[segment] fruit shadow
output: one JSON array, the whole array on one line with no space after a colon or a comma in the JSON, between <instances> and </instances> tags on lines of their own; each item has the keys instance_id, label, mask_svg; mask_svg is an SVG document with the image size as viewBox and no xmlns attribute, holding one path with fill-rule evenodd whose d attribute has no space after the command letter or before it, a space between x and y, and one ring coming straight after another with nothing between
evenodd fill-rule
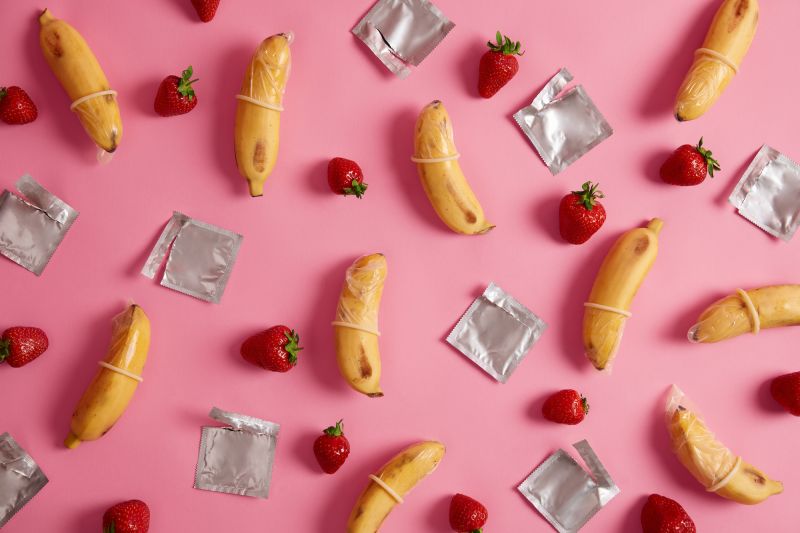
<instances>
[{"instance_id":1,"label":"fruit shadow","mask_svg":"<svg viewBox=\"0 0 800 533\"><path fill-rule=\"evenodd\" d=\"M102 523L102 519L105 511L117 502L109 500L103 505L95 505L85 508L80 511L76 511L71 522L72 526L68 531L97 531Z\"/></svg>"},{"instance_id":2,"label":"fruit shadow","mask_svg":"<svg viewBox=\"0 0 800 533\"><path fill-rule=\"evenodd\" d=\"M642 533L641 518L641 510L647 500L648 495L640 495L630 507L627 513L625 514L618 530L621 533Z\"/></svg>"},{"instance_id":3,"label":"fruit shadow","mask_svg":"<svg viewBox=\"0 0 800 533\"><path fill-rule=\"evenodd\" d=\"M191 2L184 0L172 0L168 3L173 5L176 10L181 12L182 16L189 20L196 22L199 24L203 24L199 17L191 5Z\"/></svg>"},{"instance_id":4,"label":"fruit shadow","mask_svg":"<svg viewBox=\"0 0 800 533\"><path fill-rule=\"evenodd\" d=\"M763 411L768 413L785 415L785 411L773 398L770 391L771 383L774 378L772 376L760 384L756 391L756 401L759 408Z\"/></svg>"},{"instance_id":5,"label":"fruit shadow","mask_svg":"<svg viewBox=\"0 0 800 533\"><path fill-rule=\"evenodd\" d=\"M133 90L132 99L137 111L146 116L155 117L159 116L155 113L154 106L155 97L163 77L154 76L146 81L141 83Z\"/></svg>"},{"instance_id":6,"label":"fruit shadow","mask_svg":"<svg viewBox=\"0 0 800 533\"><path fill-rule=\"evenodd\" d=\"M655 151L645 160L643 169L646 177L651 181L661 185L666 185L660 176L660 168L666 160L672 153L672 150L666 149L660 149Z\"/></svg>"},{"instance_id":7,"label":"fruit shadow","mask_svg":"<svg viewBox=\"0 0 800 533\"><path fill-rule=\"evenodd\" d=\"M464 87L469 96L476 98L482 99L478 91L478 77L479 70L478 65L478 61L487 50L486 41L481 39L477 33L474 39L470 39L470 44L464 47L464 53L459 62L459 68Z\"/></svg>"},{"instance_id":8,"label":"fruit shadow","mask_svg":"<svg viewBox=\"0 0 800 533\"><path fill-rule=\"evenodd\" d=\"M449 494L445 494L436 499L435 503L429 506L429 511L426 516L427 520L426 521L431 531L450 531L449 520L449 512L450 502L453 496Z\"/></svg>"},{"instance_id":9,"label":"fruit shadow","mask_svg":"<svg viewBox=\"0 0 800 533\"><path fill-rule=\"evenodd\" d=\"M727 186L722 188L715 200L719 205L729 205L728 199L733 190L747 169L761 147L760 145L756 150L752 151L749 156L737 167L732 172L730 169L726 169L717 173L717 177L710 181L714 181L720 178L720 173L726 176L726 182ZM734 209L732 205L730 209Z\"/></svg>"},{"instance_id":10,"label":"fruit shadow","mask_svg":"<svg viewBox=\"0 0 800 533\"><path fill-rule=\"evenodd\" d=\"M329 160L325 159L321 159L308 166L308 176L307 181L308 187L313 193L328 196L332 195L327 182L327 169Z\"/></svg>"},{"instance_id":11,"label":"fruit shadow","mask_svg":"<svg viewBox=\"0 0 800 533\"><path fill-rule=\"evenodd\" d=\"M692 306L687 308L672 322L668 322L663 333L664 338L670 339L681 343L685 345L689 343L687 337L689 329L695 324L703 311L714 301L720 298L712 299L699 298Z\"/></svg>"},{"instance_id":12,"label":"fruit shadow","mask_svg":"<svg viewBox=\"0 0 800 533\"><path fill-rule=\"evenodd\" d=\"M313 444L318 436L322 435L322 431L302 431L298 437L290 444L294 455L297 462L301 464L311 472L323 476L328 476L321 469L314 456L313 448Z\"/></svg>"},{"instance_id":13,"label":"fruit shadow","mask_svg":"<svg viewBox=\"0 0 800 533\"><path fill-rule=\"evenodd\" d=\"M546 400L555 392L559 390L557 384L551 390L536 397L529 405L526 412L528 417L535 422L542 422L544 419L542 412L543 406Z\"/></svg>"},{"instance_id":14,"label":"fruit shadow","mask_svg":"<svg viewBox=\"0 0 800 533\"><path fill-rule=\"evenodd\" d=\"M534 205L533 212L535 222L542 228L551 240L567 245L561 238L559 229L558 214L559 206L562 196L559 194L552 194L542 198Z\"/></svg>"}]
</instances>

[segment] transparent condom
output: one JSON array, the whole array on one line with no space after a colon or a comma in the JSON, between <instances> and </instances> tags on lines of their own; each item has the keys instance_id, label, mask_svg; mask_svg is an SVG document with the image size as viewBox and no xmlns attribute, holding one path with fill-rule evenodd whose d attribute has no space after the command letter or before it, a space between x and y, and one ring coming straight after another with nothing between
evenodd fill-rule
<instances>
[{"instance_id":1,"label":"transparent condom","mask_svg":"<svg viewBox=\"0 0 800 533\"><path fill-rule=\"evenodd\" d=\"M348 290L352 298L340 298L332 325L352 328L379 335L378 322L378 307L377 302L380 298L386 272L381 261L371 261L363 266L355 266L360 262L359 258L346 271L343 294Z\"/></svg>"},{"instance_id":2,"label":"transparent condom","mask_svg":"<svg viewBox=\"0 0 800 533\"><path fill-rule=\"evenodd\" d=\"M262 107L280 112L284 111L283 102L286 83L290 75L291 65L290 61L286 66L287 59L281 55L274 53L272 48L265 45L266 39L256 51L249 66L250 72L245 75L244 79L250 79L249 85L242 87L241 92L236 98ZM292 32L282 33L290 45L295 40ZM280 79L285 64L286 68L284 79ZM256 76L255 73L259 71L259 66L263 76Z\"/></svg>"},{"instance_id":3,"label":"transparent condom","mask_svg":"<svg viewBox=\"0 0 800 533\"><path fill-rule=\"evenodd\" d=\"M695 343L712 342L736 336L749 332L756 334L760 333L761 325L760 316L747 291L737 288L737 293L721 299L709 306L701 315L697 323L690 328L687 334L688 341Z\"/></svg>"}]
</instances>

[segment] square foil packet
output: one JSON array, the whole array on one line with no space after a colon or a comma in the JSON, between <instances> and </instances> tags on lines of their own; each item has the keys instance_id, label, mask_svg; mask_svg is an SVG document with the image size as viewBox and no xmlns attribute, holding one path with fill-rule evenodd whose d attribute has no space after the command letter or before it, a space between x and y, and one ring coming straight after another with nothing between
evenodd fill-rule
<instances>
[{"instance_id":1,"label":"square foil packet","mask_svg":"<svg viewBox=\"0 0 800 533\"><path fill-rule=\"evenodd\" d=\"M23 197L6 190L0 195L0 253L39 277L57 248L79 214L76 210L45 189L29 175L24 175L16 182L16 187Z\"/></svg>"},{"instance_id":2,"label":"square foil packet","mask_svg":"<svg viewBox=\"0 0 800 533\"><path fill-rule=\"evenodd\" d=\"M209 414L211 418L228 425L225 427L203 426L194 487L199 489L266 499L269 493L277 438L280 428L279 424L244 415L227 412L214 407Z\"/></svg>"},{"instance_id":3,"label":"square foil packet","mask_svg":"<svg viewBox=\"0 0 800 533\"><path fill-rule=\"evenodd\" d=\"M560 449L550 456L540 465L519 485L518 489L559 533L574 533L579 531L599 510L610 502L620 491L586 440L573 444L591 472L591 476L564 450Z\"/></svg>"},{"instance_id":4,"label":"square foil packet","mask_svg":"<svg viewBox=\"0 0 800 533\"><path fill-rule=\"evenodd\" d=\"M243 238L240 234L209 224L201 222L179 212L174 212L147 260L141 272L145 276L153 280L166 256L167 262L161 285L208 302L219 303L229 278Z\"/></svg>"},{"instance_id":5,"label":"square foil packet","mask_svg":"<svg viewBox=\"0 0 800 533\"><path fill-rule=\"evenodd\" d=\"M730 195L729 202L738 209L739 214L769 234L785 241L791 240L800 223L800 166L787 156L767 145L763 145Z\"/></svg>"},{"instance_id":6,"label":"square foil packet","mask_svg":"<svg viewBox=\"0 0 800 533\"><path fill-rule=\"evenodd\" d=\"M411 71L409 65L418 66L455 26L437 7L427 0L378 0L365 16L361 19L351 31L369 48L388 69L400 78L405 78Z\"/></svg>"},{"instance_id":7,"label":"square foil packet","mask_svg":"<svg viewBox=\"0 0 800 533\"><path fill-rule=\"evenodd\" d=\"M521 109L512 116L533 145L552 174L556 175L611 135L613 130L580 84L558 96L573 77L567 69L562 68L535 97L531 104Z\"/></svg>"},{"instance_id":8,"label":"square foil packet","mask_svg":"<svg viewBox=\"0 0 800 533\"><path fill-rule=\"evenodd\" d=\"M482 295L476 298L445 340L502 384L505 383L531 348L538 340L547 327L544 321L494 283L490 283Z\"/></svg>"},{"instance_id":9,"label":"square foil packet","mask_svg":"<svg viewBox=\"0 0 800 533\"><path fill-rule=\"evenodd\" d=\"M0 529L35 496L49 481L32 457L7 433L3 433L0 437Z\"/></svg>"}]
</instances>

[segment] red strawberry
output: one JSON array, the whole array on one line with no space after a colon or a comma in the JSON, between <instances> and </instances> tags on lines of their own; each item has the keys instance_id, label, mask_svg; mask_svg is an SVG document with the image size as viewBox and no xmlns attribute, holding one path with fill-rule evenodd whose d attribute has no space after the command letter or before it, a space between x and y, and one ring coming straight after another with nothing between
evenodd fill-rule
<instances>
[{"instance_id":1,"label":"red strawberry","mask_svg":"<svg viewBox=\"0 0 800 533\"><path fill-rule=\"evenodd\" d=\"M495 94L515 76L519 68L518 62L515 55L521 55L525 53L520 51L521 42L514 42L507 36L503 37L499 31L496 35L497 43L487 42L490 50L484 53L480 60L478 89L481 96L485 98L490 98Z\"/></svg>"},{"instance_id":2,"label":"red strawberry","mask_svg":"<svg viewBox=\"0 0 800 533\"><path fill-rule=\"evenodd\" d=\"M571 425L575 425L581 422L589 411L589 405L587 399L574 390L570 389L566 389L557 392L550 396L544 403L542 409L543 416L547 419L554 422Z\"/></svg>"},{"instance_id":3,"label":"red strawberry","mask_svg":"<svg viewBox=\"0 0 800 533\"><path fill-rule=\"evenodd\" d=\"M329 161L328 168L328 183L331 189L334 193L346 196L351 194L361 199L369 185L363 182L364 177L361 169L357 163L348 159L337 157Z\"/></svg>"},{"instance_id":4,"label":"red strawberry","mask_svg":"<svg viewBox=\"0 0 800 533\"><path fill-rule=\"evenodd\" d=\"M660 175L663 181L670 184L684 186L690 186L700 184L709 174L713 179L715 170L721 170L718 163L712 156L712 152L703 147L703 141L702 136L697 146L686 144L679 147L670 155L660 168Z\"/></svg>"},{"instance_id":5,"label":"red strawberry","mask_svg":"<svg viewBox=\"0 0 800 533\"><path fill-rule=\"evenodd\" d=\"M249 338L242 344L240 352L244 359L253 364L274 372L287 372L296 365L298 352L303 349L299 346L299 335L287 326L279 325L270 328Z\"/></svg>"},{"instance_id":6,"label":"red strawberry","mask_svg":"<svg viewBox=\"0 0 800 533\"><path fill-rule=\"evenodd\" d=\"M672 499L656 494L651 494L643 507L641 514L641 523L643 533L696 533L696 528L694 523L680 504Z\"/></svg>"},{"instance_id":7,"label":"red strawberry","mask_svg":"<svg viewBox=\"0 0 800 533\"><path fill-rule=\"evenodd\" d=\"M220 0L191 0L192 3L200 19L204 22L208 22L212 20L215 15L220 2Z\"/></svg>"},{"instance_id":8,"label":"red strawberry","mask_svg":"<svg viewBox=\"0 0 800 533\"><path fill-rule=\"evenodd\" d=\"M451 501L449 511L449 517L450 527L455 531L461 533L480 533L488 518L488 512L484 505L477 501L465 495L459 493L454 495Z\"/></svg>"},{"instance_id":9,"label":"red strawberry","mask_svg":"<svg viewBox=\"0 0 800 533\"><path fill-rule=\"evenodd\" d=\"M15 125L20 125L32 122L37 118L38 114L36 106L27 93L19 87L15 86L0 87L0 120L8 124Z\"/></svg>"},{"instance_id":10,"label":"red strawberry","mask_svg":"<svg viewBox=\"0 0 800 533\"><path fill-rule=\"evenodd\" d=\"M20 367L29 363L38 357L47 350L49 343L48 339L45 333L42 329L34 327L13 327L5 330L0 338L0 363L6 360L11 367Z\"/></svg>"},{"instance_id":11,"label":"red strawberry","mask_svg":"<svg viewBox=\"0 0 800 533\"><path fill-rule=\"evenodd\" d=\"M597 198L604 198L603 193L597 189L600 184L594 184L589 180L582 185L582 190L574 191L562 198L559 207L559 231L564 240L573 244L581 244L587 241L592 235L598 231L605 221L607 212L601 203L597 202Z\"/></svg>"},{"instance_id":12,"label":"red strawberry","mask_svg":"<svg viewBox=\"0 0 800 533\"><path fill-rule=\"evenodd\" d=\"M772 380L770 387L770 391L773 398L786 410L794 416L800 416L800 372L796 372L780 376Z\"/></svg>"},{"instance_id":13,"label":"red strawberry","mask_svg":"<svg viewBox=\"0 0 800 533\"><path fill-rule=\"evenodd\" d=\"M192 84L198 79L191 79L193 72L192 66L190 66L182 72L182 77L172 75L165 78L161 83L157 92L154 104L154 108L157 113L163 117L185 114L192 110L197 104L197 99Z\"/></svg>"},{"instance_id":14,"label":"red strawberry","mask_svg":"<svg viewBox=\"0 0 800 533\"><path fill-rule=\"evenodd\" d=\"M323 432L324 434L318 437L314 442L313 449L315 456L320 466L325 473L333 474L343 465L350 453L350 447L348 439L343 435L343 424L341 419L335 425L327 428Z\"/></svg>"},{"instance_id":15,"label":"red strawberry","mask_svg":"<svg viewBox=\"0 0 800 533\"><path fill-rule=\"evenodd\" d=\"M147 533L149 530L150 518L150 510L145 502L138 500L129 500L115 505L108 509L103 516L103 533Z\"/></svg>"}]
</instances>

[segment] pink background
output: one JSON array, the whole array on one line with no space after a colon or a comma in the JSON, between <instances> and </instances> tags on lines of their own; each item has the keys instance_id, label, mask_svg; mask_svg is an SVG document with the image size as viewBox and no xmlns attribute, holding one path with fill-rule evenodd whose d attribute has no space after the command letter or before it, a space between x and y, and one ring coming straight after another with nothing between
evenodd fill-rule
<instances>
[{"instance_id":1,"label":"pink background","mask_svg":"<svg viewBox=\"0 0 800 533\"><path fill-rule=\"evenodd\" d=\"M152 506L152 530L339 532L369 475L405 444L432 437L448 445L442 465L386 521L384 531L446 531L449 496L460 491L482 500L491 511L487 532L552 530L514 487L552 451L587 437L623 492L584 528L589 532L636 532L643 498L654 491L680 500L703 532L796 531L799 516L798 421L776 409L768 395L768 380L798 368L796 330L786 329L707 346L690 346L684 333L704 306L736 288L797 281L798 243L777 242L734 213L725 198L758 148L765 142L797 158L796 72L789 44L796 40L800 3L788 0L764 2L758 35L739 75L712 111L698 121L680 125L670 115L672 99L716 8L718 1L604 2L475 2L436 0L457 27L407 80L397 80L348 32L371 2L276 2L224 0L213 23L199 23L187 0L112 2L74 0L49 7L84 33L118 93L126 132L114 162L102 167L38 48L39 2L4 2L0 27L3 84L23 85L39 105L40 119L25 127L0 126L0 187L9 188L26 171L82 213L41 278L0 259L0 327L22 324L46 328L52 347L40 360L23 369L0 368L3 407L0 422L38 461L52 482L5 528L10 533L99 531L103 509L121 499L142 498ZM262 199L249 199L232 154L233 101L250 56L261 38L287 29L296 32L278 164ZM634 303L633 314L612 376L596 372L581 354L581 309L600 261L618 234L654 216L664 217L660 256ZM134 298L152 318L153 340L144 382L122 420L102 439L69 452L62 447L71 412L107 349L111 319L128 298ZM733 450L785 483L785 493L752 508L705 493L671 454L662 416L664 394L672 382L679 384L704 413L710 426ZM200 433L212 405L282 423L270 499L266 501L195 490L192 485ZM375 251L386 253L390 267L381 312L384 399L367 399L350 390L336 371L330 327L344 271L355 256ZM173 209L246 235L222 305L212 305L161 287L137 273ZM563 65L570 69L615 128L613 136L556 178L550 175L510 117ZM496 231L473 238L452 234L436 219L410 162L413 123L423 104L442 98L452 116L463 166ZM550 327L506 385L498 384L442 341L469 303L492 279L545 319ZM565 245L557 236L556 211L559 198L588 178L601 182L609 219L601 231L583 247ZM305 349L296 370L284 375L268 373L242 362L237 349L247 335L280 322L299 329ZM526 50L517 78L489 102L476 96L477 60L497 28L524 42ZM684 189L661 184L656 170L669 150L703 136L724 170L699 187ZM190 115L167 119L154 115L151 102L160 79L194 65L200 104ZM323 427L343 416L354 452L334 477L319 472L310 444ZM540 405L550 391L571 386L583 391L592 403L591 415L576 428L543 422ZM359 161L371 186L365 200L335 198L327 189L324 167L333 155Z\"/></svg>"}]
</instances>

